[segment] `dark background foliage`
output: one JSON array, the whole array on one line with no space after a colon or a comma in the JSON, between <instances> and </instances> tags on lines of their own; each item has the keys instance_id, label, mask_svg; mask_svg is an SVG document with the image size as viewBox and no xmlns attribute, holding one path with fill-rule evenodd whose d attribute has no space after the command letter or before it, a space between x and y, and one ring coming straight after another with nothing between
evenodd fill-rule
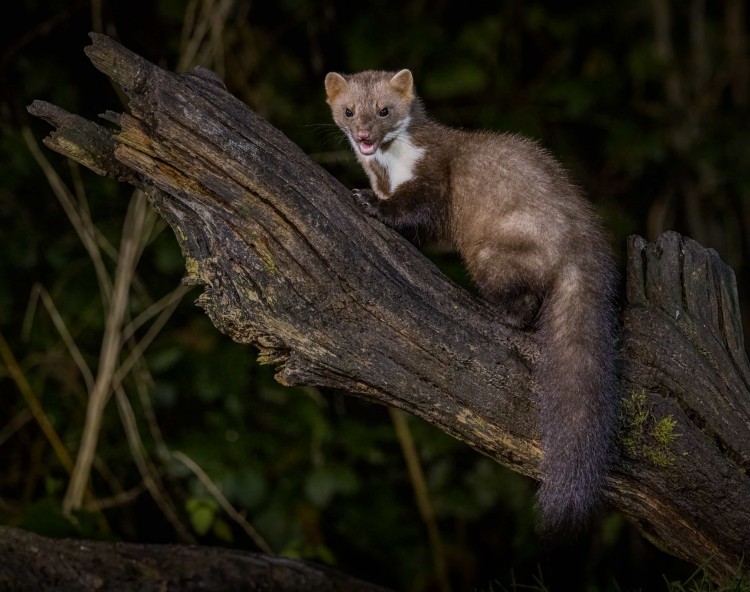
<instances>
[{"instance_id":1,"label":"dark background foliage","mask_svg":"<svg viewBox=\"0 0 750 592\"><path fill-rule=\"evenodd\" d=\"M173 0L119 2L35 0L18 4L0 36L0 386L0 521L48 535L160 542L188 541L258 550L249 523L275 552L330 564L354 575L403 590L441 589L426 531L390 412L337 392L284 388L273 381L273 370L255 363L255 351L228 341L192 304L201 290L175 291L185 266L172 234L152 218L143 218L142 255L124 292L128 299L124 322L116 328L118 364L135 359L122 381L125 402L113 396L104 413L88 500L71 521L60 511L69 476L65 453L76 459L92 384L83 367L97 377L111 304L82 237L95 237L105 276L114 278L118 248L134 236L123 224L133 190L83 170L45 149L34 151L48 128L24 114L27 103L42 98L93 119L106 109L124 110L121 96L82 54L90 30L102 31L162 67L182 71L201 64L220 72L230 89L350 187L366 183L340 133L331 125L322 87L325 72L410 68L430 114L448 125L516 132L539 139L569 168L605 218L621 266L627 236L636 232L650 239L671 228L717 250L736 271L743 311L748 309L750 201L748 16L745 0L635 0L629 3L524 1L488 3L406 0L400 2ZM615 512L608 509L585 537L559 547L544 546L533 531L533 483L498 466L420 421L409 419L454 590L512 589L519 583L554 589L608 590L667 589L666 580L686 580L694 569L658 551ZM447 272L463 283L466 277L455 255L428 251ZM164 312L163 327L148 323L128 331L144 311ZM164 295L183 296L174 311L158 303ZM63 205L66 194L78 220ZM226 513L227 502L242 516Z\"/></svg>"}]
</instances>

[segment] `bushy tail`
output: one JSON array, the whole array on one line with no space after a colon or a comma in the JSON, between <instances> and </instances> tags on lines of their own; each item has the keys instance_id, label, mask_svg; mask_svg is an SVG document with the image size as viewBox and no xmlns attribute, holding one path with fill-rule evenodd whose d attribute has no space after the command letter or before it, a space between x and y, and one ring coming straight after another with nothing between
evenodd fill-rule
<instances>
[{"instance_id":1,"label":"bushy tail","mask_svg":"<svg viewBox=\"0 0 750 592\"><path fill-rule=\"evenodd\" d=\"M615 351L614 266L606 255L589 265L580 261L563 269L544 302L539 330L541 354L536 376L544 457L541 466L542 481L537 498L539 525L542 532L551 535L575 532L585 526L598 504L614 453L613 439L617 420L617 393L615 365Z\"/></svg>"}]
</instances>

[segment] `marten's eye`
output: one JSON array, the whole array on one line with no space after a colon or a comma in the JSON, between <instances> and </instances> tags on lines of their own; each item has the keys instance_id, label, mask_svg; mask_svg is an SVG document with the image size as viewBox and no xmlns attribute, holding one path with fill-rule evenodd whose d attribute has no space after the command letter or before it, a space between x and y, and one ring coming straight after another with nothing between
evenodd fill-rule
<instances>
[{"instance_id":1,"label":"marten's eye","mask_svg":"<svg viewBox=\"0 0 750 592\"><path fill-rule=\"evenodd\" d=\"M346 108L345 111L345 115L348 119L349 118L353 117L354 114L352 110L348 108Z\"/></svg>"},{"instance_id":2,"label":"marten's eye","mask_svg":"<svg viewBox=\"0 0 750 592\"><path fill-rule=\"evenodd\" d=\"M385 107L379 111L378 114L381 117L385 117L389 115L389 109L386 107Z\"/></svg>"}]
</instances>

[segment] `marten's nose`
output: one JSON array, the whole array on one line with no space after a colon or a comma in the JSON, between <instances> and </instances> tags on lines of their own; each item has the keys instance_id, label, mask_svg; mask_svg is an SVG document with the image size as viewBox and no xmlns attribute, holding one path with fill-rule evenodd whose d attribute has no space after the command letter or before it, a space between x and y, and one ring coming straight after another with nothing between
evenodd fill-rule
<instances>
[{"instance_id":1,"label":"marten's nose","mask_svg":"<svg viewBox=\"0 0 750 592\"><path fill-rule=\"evenodd\" d=\"M369 139L371 134L368 130L358 130L357 133L357 139L360 140L367 140Z\"/></svg>"}]
</instances>

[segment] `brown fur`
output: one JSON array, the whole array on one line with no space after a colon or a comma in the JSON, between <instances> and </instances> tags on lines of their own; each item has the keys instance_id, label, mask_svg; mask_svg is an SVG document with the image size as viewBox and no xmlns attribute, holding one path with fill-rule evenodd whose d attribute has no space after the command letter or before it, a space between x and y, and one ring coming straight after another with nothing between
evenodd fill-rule
<instances>
[{"instance_id":1,"label":"brown fur","mask_svg":"<svg viewBox=\"0 0 750 592\"><path fill-rule=\"evenodd\" d=\"M397 73L369 71L347 76L331 73L326 78L326 92L335 123L345 132L371 182L372 191L355 189L354 197L369 214L394 227L421 226L436 238L448 241L461 254L475 283L514 327L536 325L544 356L535 372L544 453L539 505L543 530L576 529L584 523L598 502L611 460L611 440L615 425L616 393L614 374L614 285L616 276L603 229L598 219L560 164L535 142L516 135L461 131L445 127L429 119L414 91L411 72L404 70Z\"/></svg>"}]
</instances>

